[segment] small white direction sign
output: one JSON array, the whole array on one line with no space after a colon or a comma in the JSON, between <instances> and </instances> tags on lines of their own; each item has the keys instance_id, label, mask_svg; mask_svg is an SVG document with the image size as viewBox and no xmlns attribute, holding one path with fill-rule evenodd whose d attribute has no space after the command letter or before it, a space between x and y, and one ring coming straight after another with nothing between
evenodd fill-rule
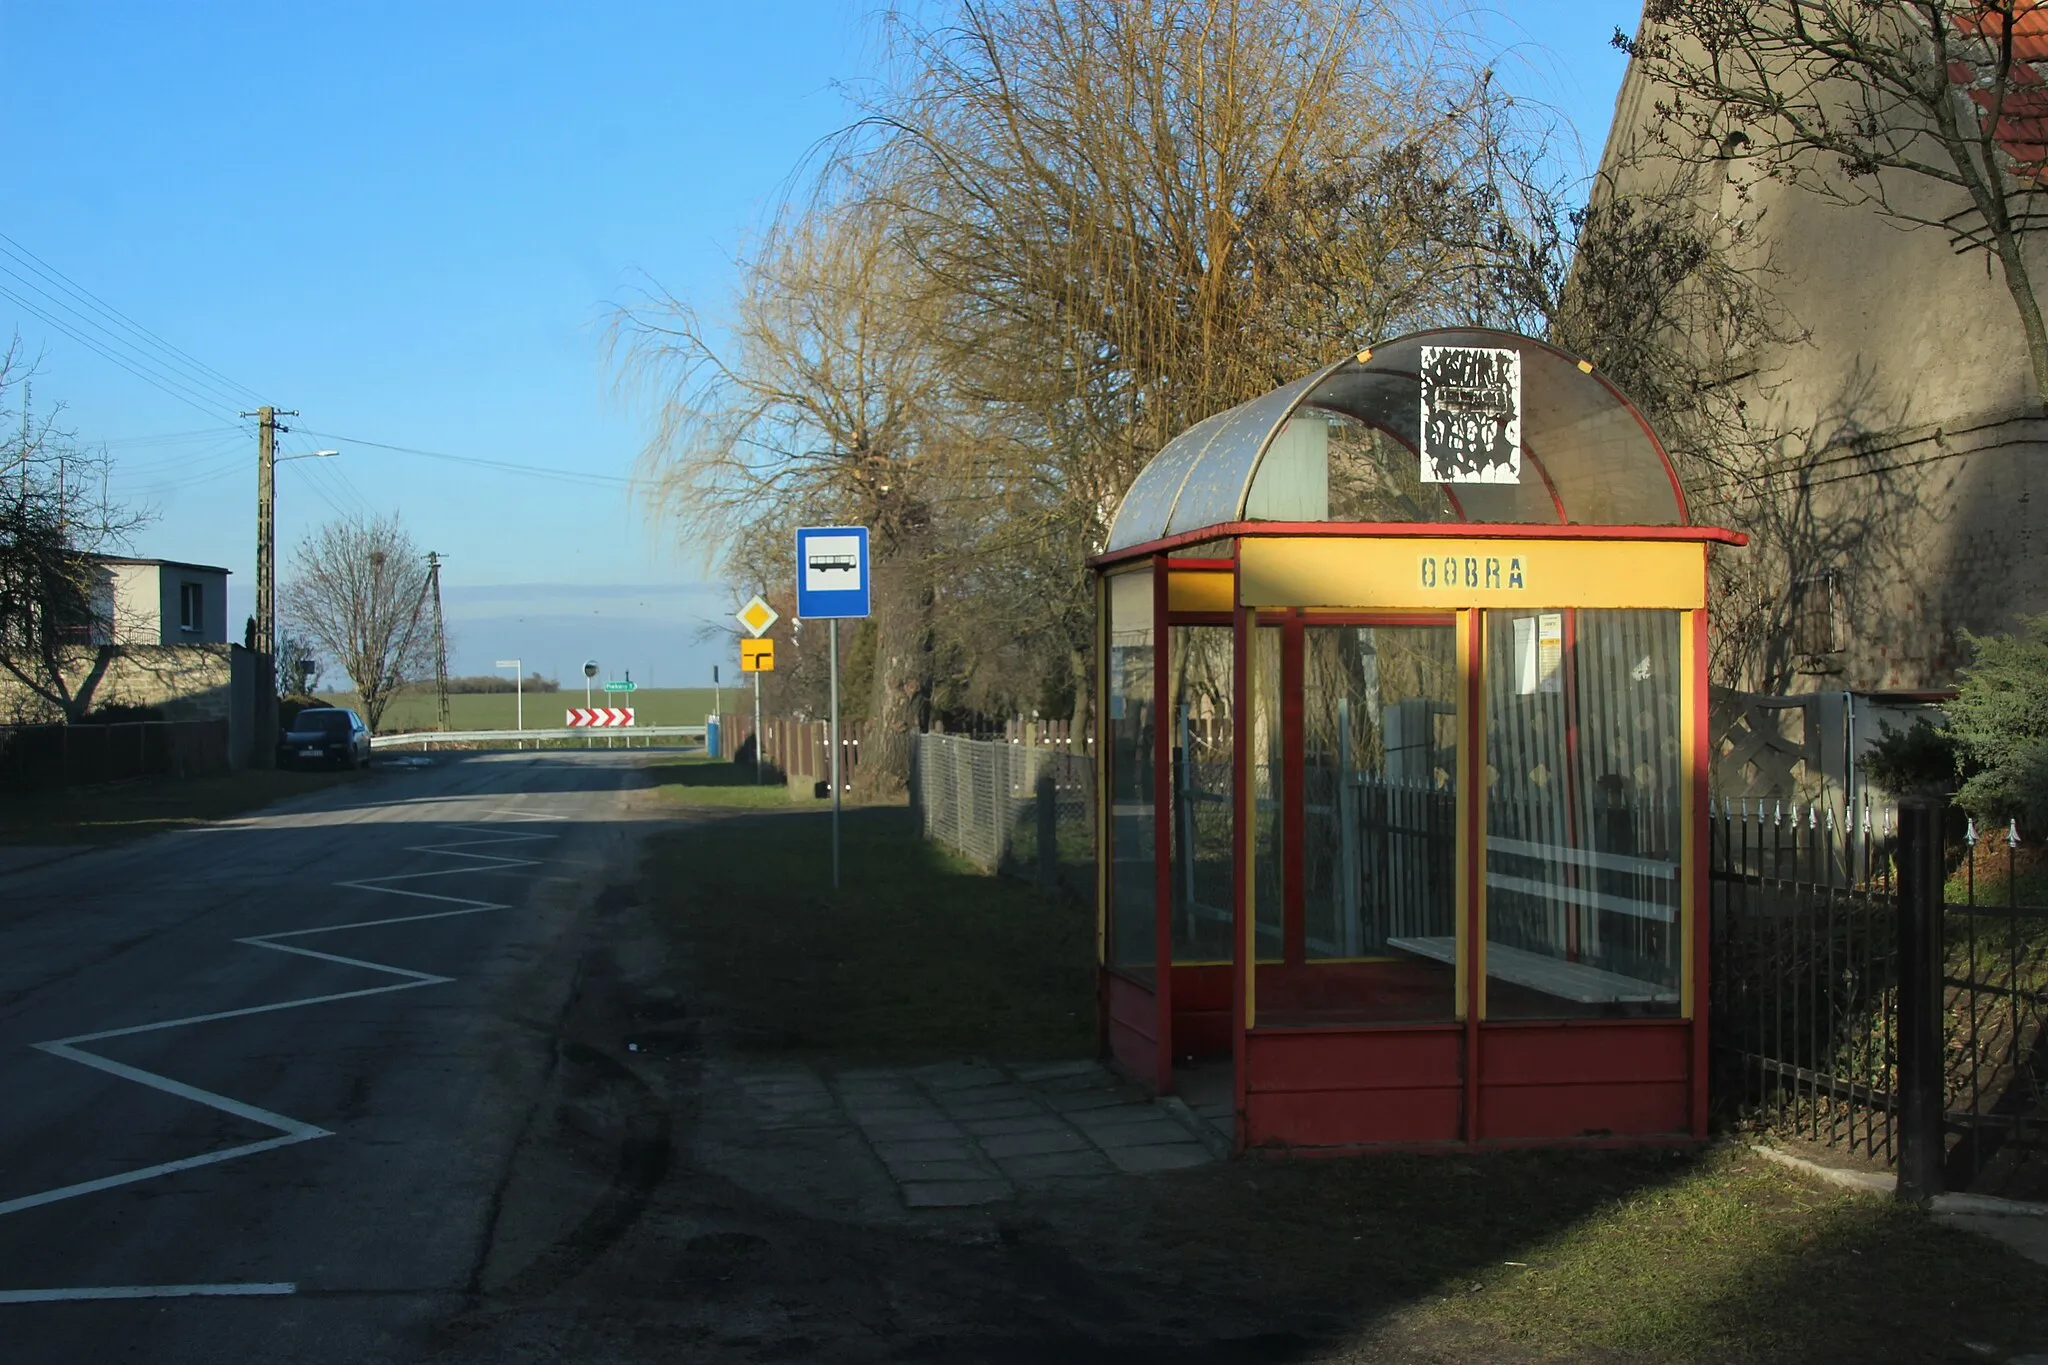
<instances>
[{"instance_id":1,"label":"small white direction sign","mask_svg":"<svg viewBox=\"0 0 2048 1365\"><path fill-rule=\"evenodd\" d=\"M755 638L759 638L779 618L779 614L757 594L736 614L736 618Z\"/></svg>"}]
</instances>

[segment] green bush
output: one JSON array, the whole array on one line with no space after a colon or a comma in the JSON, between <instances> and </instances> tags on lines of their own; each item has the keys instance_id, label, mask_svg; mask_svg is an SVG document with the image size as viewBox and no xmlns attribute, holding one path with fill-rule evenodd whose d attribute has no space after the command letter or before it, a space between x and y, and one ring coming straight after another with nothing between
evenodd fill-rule
<instances>
[{"instance_id":1,"label":"green bush","mask_svg":"<svg viewBox=\"0 0 2048 1365\"><path fill-rule=\"evenodd\" d=\"M1864 770L1871 780L1894 796L1927 795L1945 797L1953 795L1961 781L1975 770L1955 735L1920 718L1907 730L1898 730L1880 719L1880 737L1863 758Z\"/></svg>"},{"instance_id":2,"label":"green bush","mask_svg":"<svg viewBox=\"0 0 2048 1365\"><path fill-rule=\"evenodd\" d=\"M1975 657L1964 670L1958 697L1948 708L1948 730L1977 769L1957 792L1957 802L1977 815L1998 819L2018 818L2038 831L2048 827L2048 614L2022 618L2015 634L1982 636L1964 633Z\"/></svg>"}]
</instances>

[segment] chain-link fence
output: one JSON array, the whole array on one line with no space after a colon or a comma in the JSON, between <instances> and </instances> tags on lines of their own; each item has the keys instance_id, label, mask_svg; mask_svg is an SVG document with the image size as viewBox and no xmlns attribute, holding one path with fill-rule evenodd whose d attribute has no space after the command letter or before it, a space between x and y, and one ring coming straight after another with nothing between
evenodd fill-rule
<instances>
[{"instance_id":1,"label":"chain-link fence","mask_svg":"<svg viewBox=\"0 0 2048 1365\"><path fill-rule=\"evenodd\" d=\"M1001 741L974 740L940 734L914 735L911 799L925 837L943 843L987 869L1029 880L1044 890L1092 900L1095 868L1092 768L1085 755Z\"/></svg>"}]
</instances>

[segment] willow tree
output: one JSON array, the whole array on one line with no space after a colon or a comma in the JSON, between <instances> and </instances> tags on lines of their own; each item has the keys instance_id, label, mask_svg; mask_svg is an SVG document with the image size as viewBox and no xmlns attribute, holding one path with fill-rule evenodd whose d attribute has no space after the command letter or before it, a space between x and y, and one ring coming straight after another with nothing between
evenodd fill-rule
<instances>
[{"instance_id":1,"label":"willow tree","mask_svg":"<svg viewBox=\"0 0 2048 1365\"><path fill-rule=\"evenodd\" d=\"M1527 224L1498 171L1532 160L1492 77L1446 39L1435 15L1397 5L1265 0L962 0L935 23L897 23L892 80L873 99L849 159L872 167L873 202L906 245L958 395L1004 413L1001 524L973 542L975 557L1010 556L1008 606L978 614L1006 634L1027 619L1065 647L1079 717L1085 705L1088 604L1080 561L1100 544L1118 501L1143 463L1186 426L1388 334L1417 324L1517 318L1513 272L1498 268L1524 250Z\"/></svg>"},{"instance_id":2,"label":"willow tree","mask_svg":"<svg viewBox=\"0 0 2048 1365\"><path fill-rule=\"evenodd\" d=\"M947 381L934 359L906 263L882 215L828 194L780 219L749 259L722 337L706 326L690 301L656 291L617 313L610 336L610 357L625 376L653 392L657 423L642 460L657 503L728 569L751 567L769 592L787 585L794 565L793 544L780 535L805 521L860 524L870 527L876 664L866 712L873 726L861 767L867 781L900 782L907 774L907 734L922 722L931 687L931 537L938 470L949 447ZM780 557L763 547L780 541Z\"/></svg>"},{"instance_id":3,"label":"willow tree","mask_svg":"<svg viewBox=\"0 0 2048 1365\"><path fill-rule=\"evenodd\" d=\"M856 124L827 149L818 178L749 255L730 319L714 333L691 302L654 292L617 316L612 360L656 394L658 419L644 456L662 508L737 567L797 519L862 521L874 527L878 602L870 716L883 743L862 768L900 773L900 737L933 701L981 709L1067 699L1085 721L1091 612L1083 569L1137 470L1186 426L1392 332L1422 323L1513 319L1526 216L1496 172L1518 152L1507 103L1486 72L1437 39L1436 14L1326 0L961 0L926 19L890 16L888 63Z\"/></svg>"}]
</instances>

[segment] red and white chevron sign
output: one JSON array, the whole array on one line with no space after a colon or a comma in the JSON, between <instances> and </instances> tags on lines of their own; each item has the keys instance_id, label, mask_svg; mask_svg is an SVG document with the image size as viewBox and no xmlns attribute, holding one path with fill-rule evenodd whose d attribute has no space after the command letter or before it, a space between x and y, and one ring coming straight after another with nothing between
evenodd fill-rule
<instances>
[{"instance_id":1,"label":"red and white chevron sign","mask_svg":"<svg viewBox=\"0 0 2048 1365\"><path fill-rule=\"evenodd\" d=\"M567 728L629 727L634 724L634 710L629 708L574 708L567 711Z\"/></svg>"}]
</instances>

